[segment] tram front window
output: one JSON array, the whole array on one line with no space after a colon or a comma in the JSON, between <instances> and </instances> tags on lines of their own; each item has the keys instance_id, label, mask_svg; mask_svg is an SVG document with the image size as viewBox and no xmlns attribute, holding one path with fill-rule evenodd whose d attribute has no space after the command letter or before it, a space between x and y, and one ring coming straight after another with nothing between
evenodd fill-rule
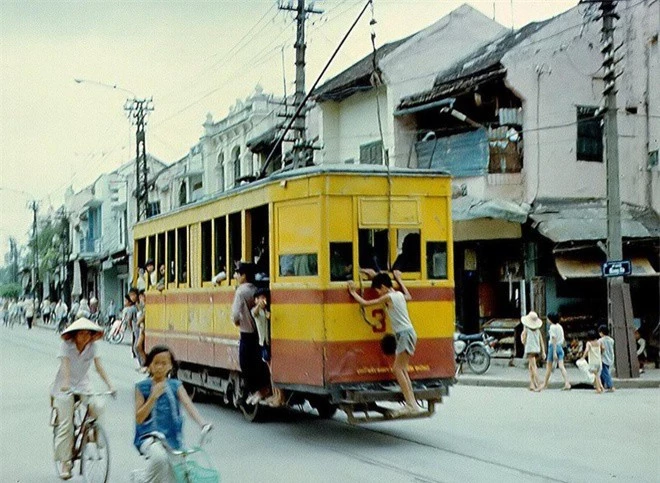
<instances>
[{"instance_id":1,"label":"tram front window","mask_svg":"<svg viewBox=\"0 0 660 483\"><path fill-rule=\"evenodd\" d=\"M388 266L388 231L385 229L360 229L358 242L359 256L359 265L361 269L370 269L378 272L387 270Z\"/></svg>"},{"instance_id":2,"label":"tram front window","mask_svg":"<svg viewBox=\"0 0 660 483\"><path fill-rule=\"evenodd\" d=\"M447 246L446 242L427 242L426 249L427 265L428 279L447 279Z\"/></svg>"}]
</instances>

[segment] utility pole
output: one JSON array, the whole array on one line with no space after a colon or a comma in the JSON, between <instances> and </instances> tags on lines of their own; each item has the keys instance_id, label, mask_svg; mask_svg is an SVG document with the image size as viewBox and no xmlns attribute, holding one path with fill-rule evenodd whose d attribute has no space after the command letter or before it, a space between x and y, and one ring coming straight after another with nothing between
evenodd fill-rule
<instances>
[{"instance_id":1,"label":"utility pole","mask_svg":"<svg viewBox=\"0 0 660 483\"><path fill-rule=\"evenodd\" d=\"M278 6L280 10L296 12L296 20L297 26L296 41L294 45L296 52L296 73L294 103L296 108L300 107L303 103L306 97L305 86L305 54L306 50L305 35L305 22L309 14L321 14L324 12L314 8L312 1L310 6L306 6L305 0L297 0L295 6L291 0L285 4L281 0ZM312 158L312 147L306 138L306 117L304 109L299 109L299 115L295 118L291 128L294 132L293 147L293 161L294 167L298 167L305 166Z\"/></svg>"},{"instance_id":2,"label":"utility pole","mask_svg":"<svg viewBox=\"0 0 660 483\"><path fill-rule=\"evenodd\" d=\"M607 166L607 253L609 262L622 260L621 208L617 119L616 79L622 74L616 72L616 63L615 56L618 49L614 47L615 22L619 17L615 10L617 2L610 0L600 2L602 18L602 40L601 51L604 57L603 64L605 86L603 92L604 100L605 154ZM617 378L639 378L639 368L636 352L636 346L632 328L633 313L629 286L625 284L622 277L610 277L607 282L608 302L608 321L613 330L613 337L615 341L615 359Z\"/></svg>"},{"instance_id":3,"label":"utility pole","mask_svg":"<svg viewBox=\"0 0 660 483\"><path fill-rule=\"evenodd\" d=\"M136 127L136 191L137 213L137 221L146 219L148 215L148 169L145 133L146 117L153 109L153 98L145 99L132 98L127 100L124 108L127 112L127 116Z\"/></svg>"},{"instance_id":4,"label":"utility pole","mask_svg":"<svg viewBox=\"0 0 660 483\"><path fill-rule=\"evenodd\" d=\"M12 267L11 268L11 282L16 283L18 282L18 251L17 244L16 240L12 237L9 238L10 250L10 255Z\"/></svg>"},{"instance_id":5,"label":"utility pole","mask_svg":"<svg viewBox=\"0 0 660 483\"><path fill-rule=\"evenodd\" d=\"M38 233L37 214L39 206L37 200L30 201L29 207L33 212L33 252L34 274L34 278L33 283L34 291L38 293L39 271L39 258Z\"/></svg>"}]
</instances>

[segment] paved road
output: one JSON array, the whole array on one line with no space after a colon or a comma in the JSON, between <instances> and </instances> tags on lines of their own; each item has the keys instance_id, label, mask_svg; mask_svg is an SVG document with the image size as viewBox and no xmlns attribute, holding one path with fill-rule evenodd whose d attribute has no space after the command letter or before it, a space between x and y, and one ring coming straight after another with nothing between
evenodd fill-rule
<instances>
[{"instance_id":1,"label":"paved road","mask_svg":"<svg viewBox=\"0 0 660 483\"><path fill-rule=\"evenodd\" d=\"M289 411L264 424L249 424L236 412L211 403L199 404L203 415L214 422L217 429L208 449L220 469L225 483L252 481L295 482L359 482L544 481L657 481L660 474L660 391L654 389L622 390L612 394L597 395L591 391L549 391L539 394L515 388L456 387L433 419L384 423L359 427L350 426L340 414L330 421L322 421L310 414ZM50 330L0 329L0 482L57 482L51 460L51 432L47 425L49 413L47 390L56 370L57 338ZM112 453L111 482L129 482L128 471L143 464L132 446L133 420L132 385L141 377L133 370L128 347L101 344L101 356L120 393L118 399L108 401L106 428L110 438ZM187 423L186 434L189 441L195 436L194 423Z\"/></svg>"}]
</instances>

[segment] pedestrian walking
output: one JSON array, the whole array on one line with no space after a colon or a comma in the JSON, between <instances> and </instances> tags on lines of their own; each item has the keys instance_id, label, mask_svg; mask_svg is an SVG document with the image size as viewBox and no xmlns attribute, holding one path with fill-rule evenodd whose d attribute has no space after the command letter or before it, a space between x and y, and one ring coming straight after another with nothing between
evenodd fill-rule
<instances>
[{"instance_id":1,"label":"pedestrian walking","mask_svg":"<svg viewBox=\"0 0 660 483\"><path fill-rule=\"evenodd\" d=\"M537 369L537 363L539 356L544 359L545 357L545 349L542 336L540 329L543 324L537 313L531 310L526 316L521 317L521 321L524 327L523 331L521 335L521 340L524 346L524 355L528 362L528 366L530 381L529 391L536 391L540 386Z\"/></svg>"},{"instance_id":2,"label":"pedestrian walking","mask_svg":"<svg viewBox=\"0 0 660 483\"><path fill-rule=\"evenodd\" d=\"M548 313L547 318L551 325L548 331L548 344L547 355L546 372L543 384L537 389L540 391L548 387L549 382L555 363L561 371L564 383L563 390L570 390L571 386L568 379L568 375L564 363L564 359L565 355L564 351L565 339L563 327L560 324L560 316L556 313Z\"/></svg>"},{"instance_id":3,"label":"pedestrian walking","mask_svg":"<svg viewBox=\"0 0 660 483\"><path fill-rule=\"evenodd\" d=\"M602 369L600 378L604 389L610 392L615 391L611 374L611 369L614 363L614 339L609 334L609 328L605 325L601 325L598 330L600 337L599 341L601 344L603 349L602 354Z\"/></svg>"},{"instance_id":4,"label":"pedestrian walking","mask_svg":"<svg viewBox=\"0 0 660 483\"><path fill-rule=\"evenodd\" d=\"M603 346L599 340L596 331L591 330L588 336L588 340L586 344L582 359L587 359L588 365L588 370L590 374L593 374L593 384L597 393L603 393L603 387L600 379L602 368L602 358Z\"/></svg>"},{"instance_id":5,"label":"pedestrian walking","mask_svg":"<svg viewBox=\"0 0 660 483\"><path fill-rule=\"evenodd\" d=\"M51 308L51 303L48 297L44 298L44 299L41 304L41 308L42 318L44 324L49 324L50 322Z\"/></svg>"},{"instance_id":6,"label":"pedestrian walking","mask_svg":"<svg viewBox=\"0 0 660 483\"><path fill-rule=\"evenodd\" d=\"M24 307L25 321L26 319L28 329L31 329L35 313L35 304L33 299L27 298L24 303Z\"/></svg>"}]
</instances>

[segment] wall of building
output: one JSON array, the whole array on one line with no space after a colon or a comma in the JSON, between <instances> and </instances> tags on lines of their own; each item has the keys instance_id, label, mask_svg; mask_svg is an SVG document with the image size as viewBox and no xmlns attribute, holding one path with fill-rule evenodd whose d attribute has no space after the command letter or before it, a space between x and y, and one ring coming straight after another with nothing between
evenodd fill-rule
<instances>
[{"instance_id":1,"label":"wall of building","mask_svg":"<svg viewBox=\"0 0 660 483\"><path fill-rule=\"evenodd\" d=\"M583 26L582 8L574 8L561 15L504 56L502 62L507 68L507 83L523 100L524 126L524 157L525 201L530 202L537 198L604 198L606 194L606 163L576 160L577 127L576 120L576 106L600 106L603 88L600 46L600 23L591 22ZM619 39L625 41L624 75L619 80L618 108L619 148L622 201L644 205L650 200L653 186L657 184L658 173L647 171L647 152L645 136L646 120L644 114L644 94L647 75L644 51L653 30L658 31L658 1L635 4L633 8L622 10L622 18L617 24ZM658 89L650 89L650 110L656 109L660 100ZM649 48L650 53L649 72L657 63L657 43ZM655 121L648 126L656 144L660 127ZM649 25L647 18L656 19L655 25ZM625 111L637 109L637 115ZM657 210L658 202L653 203Z\"/></svg>"}]
</instances>

